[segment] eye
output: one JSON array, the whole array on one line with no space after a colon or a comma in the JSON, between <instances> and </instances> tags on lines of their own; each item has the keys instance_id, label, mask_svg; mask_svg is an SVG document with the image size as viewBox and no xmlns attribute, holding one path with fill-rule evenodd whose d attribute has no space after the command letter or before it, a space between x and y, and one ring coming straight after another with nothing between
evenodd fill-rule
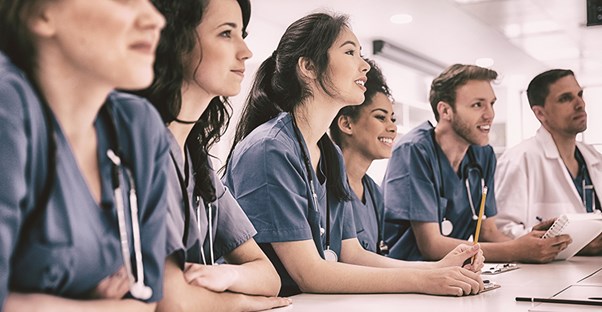
<instances>
[{"instance_id":1,"label":"eye","mask_svg":"<svg viewBox=\"0 0 602 312\"><path fill-rule=\"evenodd\" d=\"M218 35L221 37L227 38L231 38L232 36L232 32L231 30L227 30L222 32Z\"/></svg>"},{"instance_id":2,"label":"eye","mask_svg":"<svg viewBox=\"0 0 602 312\"><path fill-rule=\"evenodd\" d=\"M572 100L572 96L567 94L564 95L563 95L559 98L559 102L563 102L562 103L571 101Z\"/></svg>"},{"instance_id":3,"label":"eye","mask_svg":"<svg viewBox=\"0 0 602 312\"><path fill-rule=\"evenodd\" d=\"M345 52L345 54L353 56L354 54L355 56L355 50L349 50Z\"/></svg>"},{"instance_id":4,"label":"eye","mask_svg":"<svg viewBox=\"0 0 602 312\"><path fill-rule=\"evenodd\" d=\"M471 106L471 107L478 108L482 107L482 103L480 102L475 102L477 103L473 103Z\"/></svg>"},{"instance_id":5,"label":"eye","mask_svg":"<svg viewBox=\"0 0 602 312\"><path fill-rule=\"evenodd\" d=\"M385 115L377 114L379 115L375 115L375 118L381 121L385 121L386 120L386 116Z\"/></svg>"},{"instance_id":6,"label":"eye","mask_svg":"<svg viewBox=\"0 0 602 312\"><path fill-rule=\"evenodd\" d=\"M396 117L391 117L391 121L392 123L396 123L397 119Z\"/></svg>"}]
</instances>

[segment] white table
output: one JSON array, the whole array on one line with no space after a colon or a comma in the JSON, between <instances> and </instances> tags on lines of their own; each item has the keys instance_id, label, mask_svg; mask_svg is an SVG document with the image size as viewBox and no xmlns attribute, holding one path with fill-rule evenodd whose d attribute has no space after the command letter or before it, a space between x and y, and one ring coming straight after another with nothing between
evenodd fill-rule
<instances>
[{"instance_id":1,"label":"white table","mask_svg":"<svg viewBox=\"0 0 602 312\"><path fill-rule=\"evenodd\" d=\"M542 265L521 264L519 269L495 275L483 275L483 279L488 279L494 281L503 287L474 296L458 297L434 296L415 294L367 294L337 295L301 294L292 297L293 304L277 311L325 311L330 312L347 311L376 312L397 311L423 311L468 312L472 311L503 312L520 311L525 312L534 307L551 307L550 311L602 311L601 307L548 304L543 305L526 302L516 302L514 297L550 297L572 284L575 284L602 269L602 257L575 257L567 261L560 261Z\"/></svg>"}]
</instances>

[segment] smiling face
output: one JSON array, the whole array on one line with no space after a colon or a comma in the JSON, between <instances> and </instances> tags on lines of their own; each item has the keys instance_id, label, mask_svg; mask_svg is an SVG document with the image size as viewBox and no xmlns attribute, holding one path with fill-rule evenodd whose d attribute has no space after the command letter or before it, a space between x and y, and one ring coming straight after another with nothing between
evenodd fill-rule
<instances>
[{"instance_id":1,"label":"smiling face","mask_svg":"<svg viewBox=\"0 0 602 312\"><path fill-rule=\"evenodd\" d=\"M451 120L451 125L456 135L468 144L474 144L483 146L489 143L489 134L492 122L495 115L493 107L496 100L494 92L489 81L479 80L471 80L456 89L456 99L454 108L452 109Z\"/></svg>"},{"instance_id":2,"label":"smiling face","mask_svg":"<svg viewBox=\"0 0 602 312\"><path fill-rule=\"evenodd\" d=\"M199 41L193 53L190 69L189 80L193 80L201 89L211 97L220 96L233 96L239 94L245 71L245 61L253 56L243 39L243 22L241 8L236 0L210 0L202 20L197 29ZM200 64L197 63L200 58Z\"/></svg>"},{"instance_id":3,"label":"smiling face","mask_svg":"<svg viewBox=\"0 0 602 312\"><path fill-rule=\"evenodd\" d=\"M348 118L349 125L343 125L348 129L343 129L342 144L345 149L349 148L357 151L370 161L378 159L391 158L393 142L397 134L397 129L391 100L381 92L377 92L374 96L371 103L363 106L354 121L348 116L342 116L339 118Z\"/></svg>"},{"instance_id":4,"label":"smiling face","mask_svg":"<svg viewBox=\"0 0 602 312\"><path fill-rule=\"evenodd\" d=\"M573 75L569 75L559 79L549 86L549 91L543 106L533 106L532 108L536 116L548 131L555 134L573 138L579 133L587 130L587 114L585 110L585 103L583 100L583 90L578 83Z\"/></svg>"},{"instance_id":5,"label":"smiling face","mask_svg":"<svg viewBox=\"0 0 602 312\"><path fill-rule=\"evenodd\" d=\"M146 87L152 82L155 51L159 38L160 31L165 24L165 20L148 0L117 1L113 0L62 0L58 1L47 1L39 15L31 17L29 25L37 38L38 58L51 60L53 66L68 74L71 78L97 82L112 88L133 89Z\"/></svg>"},{"instance_id":6,"label":"smiling face","mask_svg":"<svg viewBox=\"0 0 602 312\"><path fill-rule=\"evenodd\" d=\"M369 64L361 58L361 50L358 39L352 31L347 27L343 27L338 37L328 51L329 60L329 64L327 72L332 90L329 90L333 98L341 107L351 105L360 105L364 100L364 93L366 89L364 85L367 79L366 74L370 68Z\"/></svg>"}]
</instances>

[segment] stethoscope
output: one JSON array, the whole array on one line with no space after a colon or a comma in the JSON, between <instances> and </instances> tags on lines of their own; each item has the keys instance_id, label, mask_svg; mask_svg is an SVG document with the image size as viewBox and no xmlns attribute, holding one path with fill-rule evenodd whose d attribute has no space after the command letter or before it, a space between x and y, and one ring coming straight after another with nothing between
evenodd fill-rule
<instances>
[{"instance_id":1,"label":"stethoscope","mask_svg":"<svg viewBox=\"0 0 602 312\"><path fill-rule=\"evenodd\" d=\"M477 162L472 148L469 146L467 153L470 161L462 168L462 178L463 178L472 215L472 220L477 222L479 218L478 216L472 198L472 193L470 189L469 178L471 171L475 171L480 180L482 194L485 192L486 184L484 179L482 167ZM436 141L434 127L431 131L431 137L433 142L438 165L439 171L439 177L440 181L439 186L439 196L444 198L443 175L439 152L439 146ZM453 230L453 223L444 216L441 225L441 233L446 236L449 236ZM483 219L487 217L484 214Z\"/></svg>"},{"instance_id":2,"label":"stethoscope","mask_svg":"<svg viewBox=\"0 0 602 312\"><path fill-rule=\"evenodd\" d=\"M191 201L188 195L187 185L189 168L188 157L185 155L185 171L186 177L183 176L176 161L176 158L170 150L170 155L176 170L184 202L185 218L185 223L183 239L183 245L187 246L190 218ZM208 225L207 235L209 239L210 259L209 264L216 265L213 244L214 246L213 231L213 203L207 203ZM195 212L196 214L195 218L198 234L202 233L201 220L201 202L202 200L200 196L195 196ZM204 265L208 264L204 250L204 245L201 241L199 248L199 252ZM218 207L216 205L216 212Z\"/></svg>"},{"instance_id":3,"label":"stethoscope","mask_svg":"<svg viewBox=\"0 0 602 312\"><path fill-rule=\"evenodd\" d=\"M384 240L383 214L379 212L374 195L373 194L374 190L366 182L366 189L368 192L377 220L377 235L376 250L378 254L383 255L387 255L389 251L388 246Z\"/></svg>"},{"instance_id":4,"label":"stethoscope","mask_svg":"<svg viewBox=\"0 0 602 312\"><path fill-rule=\"evenodd\" d=\"M308 156L305 151L304 146L301 140L301 136L300 131L297 126L296 121L293 115L291 113L295 135L300 148L306 169L308 178L311 195L311 199L314 209L318 212L318 204L317 202L318 198L313 181L312 170L311 164ZM326 244L326 248L324 251L324 259L328 261L337 262L338 258L336 252L330 249L330 207L326 188L326 230L320 228L320 235L325 234Z\"/></svg>"},{"instance_id":5,"label":"stethoscope","mask_svg":"<svg viewBox=\"0 0 602 312\"><path fill-rule=\"evenodd\" d=\"M117 128L116 127L111 104L107 102L102 107L99 113L105 120L108 126L110 146L107 152L107 156L110 160L112 164L111 173L111 178L117 213L121 251L124 264L130 285L129 288L130 294L134 297L143 300L149 299L153 295L153 290L144 284L144 270L141 249L141 242L138 215L138 209L136 189L132 173L127 167L123 166L121 161ZM38 89L34 85L34 90L36 91L41 102L46 124L48 130L49 154L49 171L46 184L41 197L42 208L46 206L53 188L53 184L56 177L56 168L52 165L56 162L57 144L54 135L54 128L51 111ZM131 265L129 240L125 218L124 195L120 185L123 178L122 171L125 171L130 186L128 200L130 209L131 225L134 249L134 255L138 280L135 279ZM38 217L41 212L39 208L35 213ZM37 216L33 216L26 221L32 221Z\"/></svg>"},{"instance_id":6,"label":"stethoscope","mask_svg":"<svg viewBox=\"0 0 602 312\"><path fill-rule=\"evenodd\" d=\"M112 107L107 102L100 111L107 120L112 139L110 145L112 145L107 152L107 157L112 161L112 181L117 212L121 248L123 260L130 283L130 292L133 297L143 300L149 299L153 293L152 289L144 284L144 273L141 246L140 230L138 216L138 204L135 184L131 170L123 165L120 157L121 153L118 145L118 134L112 112ZM130 250L125 217L125 210L123 201L124 195L120 185L123 178L123 171L125 171L129 184L129 192L128 196L130 211L131 226L133 238L134 252L138 280L136 281L133 274L130 257Z\"/></svg>"},{"instance_id":7,"label":"stethoscope","mask_svg":"<svg viewBox=\"0 0 602 312\"><path fill-rule=\"evenodd\" d=\"M598 198L597 198L593 183L591 180L588 169L583 158L577 148L575 154L580 164L580 169L583 174L581 182L582 191L581 198L583 205L587 212L588 205L587 198L587 191L591 191L591 212L596 212L596 209L600 209L602 212L602 207L597 207Z\"/></svg>"}]
</instances>

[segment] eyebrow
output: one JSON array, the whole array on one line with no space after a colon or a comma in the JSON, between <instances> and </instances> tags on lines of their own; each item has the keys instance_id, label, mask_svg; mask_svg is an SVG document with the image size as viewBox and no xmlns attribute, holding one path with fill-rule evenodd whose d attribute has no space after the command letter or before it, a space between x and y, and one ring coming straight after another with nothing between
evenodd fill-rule
<instances>
[{"instance_id":1,"label":"eyebrow","mask_svg":"<svg viewBox=\"0 0 602 312\"><path fill-rule=\"evenodd\" d=\"M380 108L376 108L371 111L372 112L381 111L386 114L390 113L385 109ZM392 116L394 113L395 112L392 112Z\"/></svg>"},{"instance_id":2,"label":"eyebrow","mask_svg":"<svg viewBox=\"0 0 602 312\"><path fill-rule=\"evenodd\" d=\"M357 47L356 43L350 40L346 41L338 47L342 47L348 44L350 44L354 46L355 47Z\"/></svg>"},{"instance_id":3,"label":"eyebrow","mask_svg":"<svg viewBox=\"0 0 602 312\"><path fill-rule=\"evenodd\" d=\"M233 22L226 22L224 23L223 23L217 26L216 29L220 28L224 26L228 26L233 28L237 28L237 24Z\"/></svg>"}]
</instances>

